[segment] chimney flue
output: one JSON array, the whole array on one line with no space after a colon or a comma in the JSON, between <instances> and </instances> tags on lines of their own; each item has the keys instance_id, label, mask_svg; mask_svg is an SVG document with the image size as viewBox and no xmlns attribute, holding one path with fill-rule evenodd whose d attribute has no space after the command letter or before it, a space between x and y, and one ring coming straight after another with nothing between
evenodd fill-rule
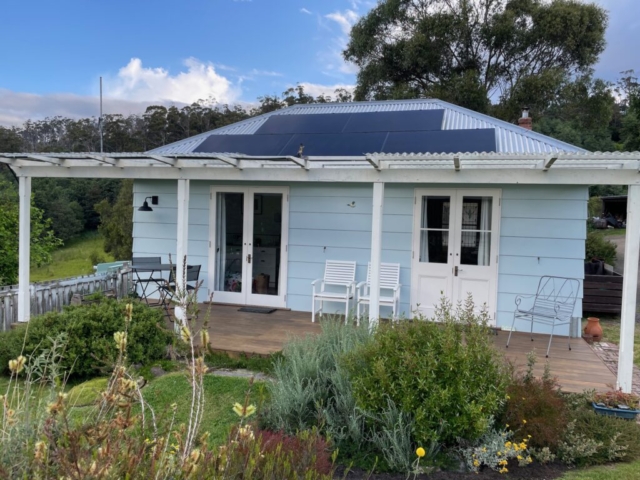
<instances>
[{"instance_id":1,"label":"chimney flue","mask_svg":"<svg viewBox=\"0 0 640 480\"><path fill-rule=\"evenodd\" d=\"M518 121L518 125L523 128L528 130L532 130L532 120L530 116L529 115L529 107L525 107L522 112L522 116Z\"/></svg>"}]
</instances>

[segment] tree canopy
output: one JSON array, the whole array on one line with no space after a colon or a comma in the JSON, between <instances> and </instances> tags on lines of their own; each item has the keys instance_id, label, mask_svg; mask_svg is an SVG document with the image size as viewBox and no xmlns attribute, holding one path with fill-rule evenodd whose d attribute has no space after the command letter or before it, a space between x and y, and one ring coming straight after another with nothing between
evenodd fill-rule
<instances>
[{"instance_id":1,"label":"tree canopy","mask_svg":"<svg viewBox=\"0 0 640 480\"><path fill-rule=\"evenodd\" d=\"M359 67L355 96L356 100L402 98L435 97L481 112L488 112L493 99L502 105L501 118L516 121L522 105L535 106L549 99L568 76L586 72L597 60L605 45L604 35L607 24L607 14L601 7L572 0L383 0L357 22L343 57Z\"/></svg>"}]
</instances>

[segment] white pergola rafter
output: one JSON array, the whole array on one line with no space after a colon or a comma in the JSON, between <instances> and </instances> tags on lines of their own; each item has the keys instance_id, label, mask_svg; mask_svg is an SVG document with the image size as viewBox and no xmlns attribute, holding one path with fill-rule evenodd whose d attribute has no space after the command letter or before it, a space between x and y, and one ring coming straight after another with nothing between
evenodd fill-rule
<instances>
[{"instance_id":1,"label":"white pergola rafter","mask_svg":"<svg viewBox=\"0 0 640 480\"><path fill-rule=\"evenodd\" d=\"M165 156L155 155L149 155L149 158L155 160L160 163L166 165L173 167L176 165L176 159L170 158Z\"/></svg>"}]
</instances>

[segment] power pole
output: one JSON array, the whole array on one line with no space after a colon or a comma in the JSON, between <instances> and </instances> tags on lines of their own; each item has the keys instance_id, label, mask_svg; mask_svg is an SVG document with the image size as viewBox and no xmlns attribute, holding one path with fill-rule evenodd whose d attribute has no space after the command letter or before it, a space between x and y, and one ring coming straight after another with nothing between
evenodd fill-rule
<instances>
[{"instance_id":1,"label":"power pole","mask_svg":"<svg viewBox=\"0 0 640 480\"><path fill-rule=\"evenodd\" d=\"M102 98L103 94L102 93L102 77L100 77L100 109L99 124L100 146L100 153L103 153L103 117Z\"/></svg>"}]
</instances>

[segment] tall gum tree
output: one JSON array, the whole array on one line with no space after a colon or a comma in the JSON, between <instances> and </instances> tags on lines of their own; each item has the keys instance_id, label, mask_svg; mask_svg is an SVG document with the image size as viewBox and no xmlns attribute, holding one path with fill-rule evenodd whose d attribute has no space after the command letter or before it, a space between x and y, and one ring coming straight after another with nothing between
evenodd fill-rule
<instances>
[{"instance_id":1,"label":"tall gum tree","mask_svg":"<svg viewBox=\"0 0 640 480\"><path fill-rule=\"evenodd\" d=\"M488 112L493 102L501 104L500 117L514 121L523 103L532 106L553 96L559 85L569 77L586 73L597 60L605 45L604 35L608 20L607 12L597 5L572 0L383 0L353 26L349 43L344 52L345 59L359 67L355 100L428 97L437 97L477 111Z\"/></svg>"}]
</instances>

